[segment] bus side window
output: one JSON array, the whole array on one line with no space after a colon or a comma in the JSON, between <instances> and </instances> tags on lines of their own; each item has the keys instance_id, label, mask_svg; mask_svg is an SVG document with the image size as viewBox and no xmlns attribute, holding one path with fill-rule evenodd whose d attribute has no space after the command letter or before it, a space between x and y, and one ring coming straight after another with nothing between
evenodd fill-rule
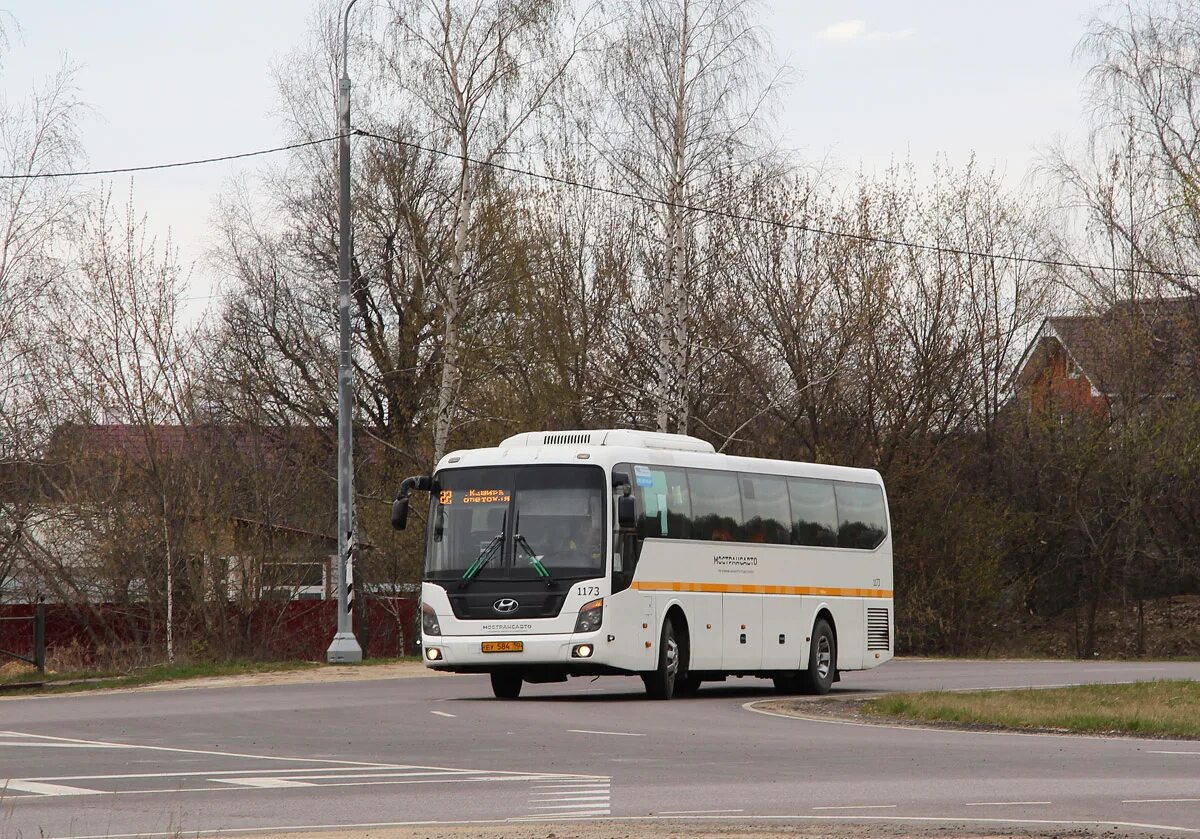
<instances>
[{"instance_id":1,"label":"bus side window","mask_svg":"<svg viewBox=\"0 0 1200 839\"><path fill-rule=\"evenodd\" d=\"M745 518L745 540L749 542L780 544L789 544L791 540L791 519L786 478L777 476L740 474L743 511Z\"/></svg>"},{"instance_id":2,"label":"bus side window","mask_svg":"<svg viewBox=\"0 0 1200 839\"><path fill-rule=\"evenodd\" d=\"M744 537L744 524L738 478L735 473L708 470L690 469L687 475L691 495L692 517L692 538L715 541L742 541Z\"/></svg>"},{"instance_id":3,"label":"bus side window","mask_svg":"<svg viewBox=\"0 0 1200 839\"><path fill-rule=\"evenodd\" d=\"M651 467L638 465L634 467L635 475L635 493L638 503L638 525L637 529L639 540L647 538L690 538L691 505L686 474L680 469Z\"/></svg>"},{"instance_id":4,"label":"bus side window","mask_svg":"<svg viewBox=\"0 0 1200 839\"><path fill-rule=\"evenodd\" d=\"M824 480L797 478L788 478L788 485L792 515L791 524L792 544L806 546L837 547L839 526L832 482Z\"/></svg>"},{"instance_id":5,"label":"bus side window","mask_svg":"<svg viewBox=\"0 0 1200 839\"><path fill-rule=\"evenodd\" d=\"M838 546L861 549L873 549L883 542L887 532L887 524L881 489L876 485L842 482L835 483L839 522L838 535Z\"/></svg>"}]
</instances>

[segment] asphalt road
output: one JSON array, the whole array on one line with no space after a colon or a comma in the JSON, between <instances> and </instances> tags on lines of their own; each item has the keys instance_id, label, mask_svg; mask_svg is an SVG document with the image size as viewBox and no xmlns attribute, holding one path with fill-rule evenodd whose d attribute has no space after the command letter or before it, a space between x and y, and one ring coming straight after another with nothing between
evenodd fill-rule
<instances>
[{"instance_id":1,"label":"asphalt road","mask_svg":"<svg viewBox=\"0 0 1200 839\"><path fill-rule=\"evenodd\" d=\"M1056 832L1067 827L1123 828L1128 831L1200 833L1200 742L962 732L861 726L776 717L748 710L747 703L774 697L767 682L750 679L705 686L697 697L663 703L646 700L637 679L612 678L528 687L519 701L494 700L486 677L448 676L359 682L116 693L0 700L0 837L167 835L370 824L520 819L627 818L780 819L814 821L890 821L989 830L1011 825ZM839 692L993 687L1200 677L1200 663L910 661L895 661L869 673L847 674Z\"/></svg>"}]
</instances>

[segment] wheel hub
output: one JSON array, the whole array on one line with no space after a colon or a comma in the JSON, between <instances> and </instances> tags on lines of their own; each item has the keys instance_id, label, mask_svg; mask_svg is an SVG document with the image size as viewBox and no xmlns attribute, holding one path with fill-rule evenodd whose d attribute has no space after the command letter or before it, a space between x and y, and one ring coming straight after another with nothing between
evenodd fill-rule
<instances>
[{"instance_id":1,"label":"wheel hub","mask_svg":"<svg viewBox=\"0 0 1200 839\"><path fill-rule=\"evenodd\" d=\"M831 646L828 636L822 635L818 638L817 645L817 672L821 679L826 679L829 675L831 671L832 655Z\"/></svg>"},{"instance_id":2,"label":"wheel hub","mask_svg":"<svg viewBox=\"0 0 1200 839\"><path fill-rule=\"evenodd\" d=\"M672 637L668 637L665 650L666 660L666 669L669 675L673 676L678 672L679 662L679 653L677 641Z\"/></svg>"}]
</instances>

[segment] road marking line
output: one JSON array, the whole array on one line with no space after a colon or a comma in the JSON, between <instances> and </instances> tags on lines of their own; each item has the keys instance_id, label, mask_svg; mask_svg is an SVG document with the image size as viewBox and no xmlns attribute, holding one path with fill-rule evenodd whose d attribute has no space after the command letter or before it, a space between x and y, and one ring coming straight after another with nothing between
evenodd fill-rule
<instances>
[{"instance_id":1,"label":"road marking line","mask_svg":"<svg viewBox=\"0 0 1200 839\"><path fill-rule=\"evenodd\" d=\"M211 779L213 782L259 788L281 788L310 787L319 786L308 782L278 778L258 777L250 777L248 778L223 778Z\"/></svg>"},{"instance_id":2,"label":"road marking line","mask_svg":"<svg viewBox=\"0 0 1200 839\"><path fill-rule=\"evenodd\" d=\"M586 787L547 792L534 792L531 796L538 797L557 797L584 794L610 794L610 788L606 786L602 787Z\"/></svg>"},{"instance_id":3,"label":"road marking line","mask_svg":"<svg viewBox=\"0 0 1200 839\"><path fill-rule=\"evenodd\" d=\"M68 743L36 742L0 742L0 748L32 748L89 749L132 749L137 747L132 746L115 744L107 745L99 745Z\"/></svg>"},{"instance_id":4,"label":"road marking line","mask_svg":"<svg viewBox=\"0 0 1200 839\"><path fill-rule=\"evenodd\" d=\"M1147 750L1147 754L1162 754L1185 755L1200 755L1200 751L1177 751L1155 750Z\"/></svg>"},{"instance_id":5,"label":"road marking line","mask_svg":"<svg viewBox=\"0 0 1200 839\"><path fill-rule=\"evenodd\" d=\"M882 809L895 808L899 805L844 805L840 806L821 806L811 808L815 811L832 810Z\"/></svg>"},{"instance_id":6,"label":"road marking line","mask_svg":"<svg viewBox=\"0 0 1200 839\"><path fill-rule=\"evenodd\" d=\"M1053 803L1049 801L1008 801L1006 802L975 802L967 803L963 806L991 806L1022 805L1049 805Z\"/></svg>"},{"instance_id":7,"label":"road marking line","mask_svg":"<svg viewBox=\"0 0 1200 839\"><path fill-rule=\"evenodd\" d=\"M151 778L197 777L210 777L220 775L262 775L264 767L235 770L189 771L101 775L55 776L34 777L26 780L49 781L94 780L121 780ZM322 766L306 768L274 768L274 774L281 776L285 774L290 775L302 773L329 772L332 767ZM345 768L347 772L375 771L376 767L350 766ZM390 769L399 770L420 768L401 765L377 767L381 769Z\"/></svg>"},{"instance_id":8,"label":"road marking line","mask_svg":"<svg viewBox=\"0 0 1200 839\"><path fill-rule=\"evenodd\" d=\"M1200 798L1166 798L1164 799L1142 799L1122 800L1121 803L1181 803L1200 802Z\"/></svg>"},{"instance_id":9,"label":"road marking line","mask_svg":"<svg viewBox=\"0 0 1200 839\"><path fill-rule=\"evenodd\" d=\"M576 820L583 820L595 817L607 817L611 815L611 809L598 809L594 810L585 810L577 812L545 814L516 817L506 820L512 822L526 822L547 821L552 822Z\"/></svg>"},{"instance_id":10,"label":"road marking line","mask_svg":"<svg viewBox=\"0 0 1200 839\"><path fill-rule=\"evenodd\" d=\"M430 714L438 715L443 717L452 718L456 718L456 715L451 713L436 710L432 710Z\"/></svg>"},{"instance_id":11,"label":"road marking line","mask_svg":"<svg viewBox=\"0 0 1200 839\"><path fill-rule=\"evenodd\" d=\"M680 811L660 811L655 815L702 815L728 813L737 813L746 812L742 809L723 809L719 810L702 810Z\"/></svg>"},{"instance_id":12,"label":"road marking line","mask_svg":"<svg viewBox=\"0 0 1200 839\"><path fill-rule=\"evenodd\" d=\"M44 796L89 795L104 794L103 791L98 790L44 783L21 779L8 779L0 784L0 789L6 789L12 791L26 792Z\"/></svg>"},{"instance_id":13,"label":"road marking line","mask_svg":"<svg viewBox=\"0 0 1200 839\"><path fill-rule=\"evenodd\" d=\"M89 746L104 748L115 748L160 751L174 753L207 755L223 757L294 762L333 764L337 765L382 768L390 768L390 765L358 761L261 755L147 745L118 743L103 741L30 734L28 737L56 742L85 744ZM21 734L13 731L0 731L0 735Z\"/></svg>"},{"instance_id":14,"label":"road marking line","mask_svg":"<svg viewBox=\"0 0 1200 839\"><path fill-rule=\"evenodd\" d=\"M313 788L324 789L343 787L363 787L370 786L457 783L528 781L528 778L505 776L495 777L450 777L408 780L358 781L313 784L305 785ZM137 789L129 790L123 789L102 791L90 790L57 793L58 795L99 794L117 796L155 794L201 793L212 792L228 793L252 791L259 788L226 781L226 786ZM33 794L26 796L11 796L15 798L33 798Z\"/></svg>"},{"instance_id":15,"label":"road marking line","mask_svg":"<svg viewBox=\"0 0 1200 839\"><path fill-rule=\"evenodd\" d=\"M568 733L594 734L603 735L626 736L633 736L637 737L646 736L645 734L639 733L591 730L583 730L569 729Z\"/></svg>"},{"instance_id":16,"label":"road marking line","mask_svg":"<svg viewBox=\"0 0 1200 839\"><path fill-rule=\"evenodd\" d=\"M361 770L352 770L358 774L342 773L336 774L314 775L305 776L304 781L317 780L372 780L377 779L447 775L456 777L460 776L481 774L490 775L495 773L484 771L457 769L449 769L434 771L404 772L373 772L369 774L361 774ZM273 774L269 776L260 774L254 777L279 777Z\"/></svg>"}]
</instances>

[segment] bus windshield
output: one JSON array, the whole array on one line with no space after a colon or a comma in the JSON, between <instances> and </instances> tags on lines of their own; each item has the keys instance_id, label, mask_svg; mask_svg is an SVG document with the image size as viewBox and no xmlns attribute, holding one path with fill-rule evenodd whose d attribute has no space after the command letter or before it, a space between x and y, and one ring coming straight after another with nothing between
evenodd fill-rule
<instances>
[{"instance_id":1,"label":"bus windshield","mask_svg":"<svg viewBox=\"0 0 1200 839\"><path fill-rule=\"evenodd\" d=\"M600 466L538 465L446 469L437 474L438 487L432 498L424 578L435 582L462 579L472 567L469 579L545 579L547 572L552 580L590 578L605 574L605 510L604 473Z\"/></svg>"}]
</instances>

